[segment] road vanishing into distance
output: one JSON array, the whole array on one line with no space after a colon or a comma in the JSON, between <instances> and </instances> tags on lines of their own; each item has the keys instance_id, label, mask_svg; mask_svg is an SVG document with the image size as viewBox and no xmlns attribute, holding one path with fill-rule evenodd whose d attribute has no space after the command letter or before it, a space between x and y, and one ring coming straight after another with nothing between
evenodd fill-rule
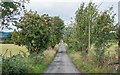
<instances>
[{"instance_id":1,"label":"road vanishing into distance","mask_svg":"<svg viewBox=\"0 0 120 75\"><path fill-rule=\"evenodd\" d=\"M49 68L45 68L47 69L43 72L46 73L80 73L76 68L72 62L69 57L66 53L66 49L65 49L63 41L61 41L60 47L54 59L48 67Z\"/></svg>"}]
</instances>

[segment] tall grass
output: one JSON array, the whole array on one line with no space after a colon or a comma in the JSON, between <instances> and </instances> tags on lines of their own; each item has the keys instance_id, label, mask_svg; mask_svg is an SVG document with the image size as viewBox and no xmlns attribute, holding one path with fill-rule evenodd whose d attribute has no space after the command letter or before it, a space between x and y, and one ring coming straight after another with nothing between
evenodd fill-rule
<instances>
[{"instance_id":1,"label":"tall grass","mask_svg":"<svg viewBox=\"0 0 120 75\"><path fill-rule=\"evenodd\" d=\"M25 47L21 47L10 44L11 45L6 44L5 46L4 44L4 49L6 45L6 49L3 50L9 49L10 50L12 54L15 53L15 54L10 57L9 56L9 52L7 55L6 53L4 58L3 56L4 62L4 64L2 65L4 69L1 70L5 73L10 73L8 72L13 73L17 73L22 70L22 73L26 72L31 73L43 73L43 72L51 62L53 59L59 47L59 45L56 45L54 49L52 48L50 48L44 51L44 52L34 56L33 54L33 57L26 56L22 55L27 53L27 50L26 53L24 51ZM24 54L19 54L19 52L22 48L23 50L23 52L20 52ZM14 49L13 52L10 49ZM15 49L17 50L16 53L15 51L14 53ZM22 67L23 65L25 66L23 67ZM11 66L12 68L12 69L10 68ZM17 47L17 49L15 48ZM3 55L5 54L1 54ZM25 65L23 64L25 63ZM27 67L29 68L26 68ZM26 71L23 71L24 70Z\"/></svg>"},{"instance_id":2,"label":"tall grass","mask_svg":"<svg viewBox=\"0 0 120 75\"><path fill-rule=\"evenodd\" d=\"M103 66L99 67L95 54L94 45L91 49L91 51L89 51L89 53L87 57L83 57L78 50L78 52L77 52L68 48L66 44L67 51L70 57L75 65L80 71L80 72L87 73L115 73L116 71L117 65L110 65L110 63L117 61L116 55L117 57L117 52L115 51L117 46L117 44L116 46L115 44L110 47L111 48L106 49L105 55L104 59ZM109 53L110 54L107 53L108 51Z\"/></svg>"}]
</instances>

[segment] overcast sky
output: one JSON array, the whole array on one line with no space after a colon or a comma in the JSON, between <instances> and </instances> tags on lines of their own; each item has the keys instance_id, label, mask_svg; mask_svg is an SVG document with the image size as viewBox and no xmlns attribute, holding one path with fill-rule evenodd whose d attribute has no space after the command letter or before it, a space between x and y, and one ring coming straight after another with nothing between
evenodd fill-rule
<instances>
[{"instance_id":1,"label":"overcast sky","mask_svg":"<svg viewBox=\"0 0 120 75\"><path fill-rule=\"evenodd\" d=\"M65 24L68 24L70 21L72 16L73 18L75 15L76 10L77 10L82 2L86 2L86 3L90 1L88 0L30 0L30 3L26 4L26 7L28 10L31 9L38 12L40 14L44 14L46 13L50 15L51 16L60 16L65 22ZM101 5L99 4L103 1L102 5L99 7L100 12L101 11L105 10L109 7L113 5L114 8L113 9L116 14L118 14L118 1L120 1L120 0L91 0L94 2L98 5ZM116 16L116 20L117 22L117 18Z\"/></svg>"},{"instance_id":2,"label":"overcast sky","mask_svg":"<svg viewBox=\"0 0 120 75\"><path fill-rule=\"evenodd\" d=\"M37 13L41 15L44 14L49 14L49 16L60 16L60 18L64 20L65 24L69 24L71 20L71 16L72 17L74 18L76 10L77 10L82 2L84 2L88 3L90 1L88 0L30 0L30 3L25 4L27 10L33 9L31 10L35 11L39 12ZM103 1L102 5L99 7L99 10L102 11L106 10L107 8L113 5L113 9L114 13L115 13L117 14L115 20L117 23L118 21L118 1L120 1L120 0L103 0L105 1L101 0L91 0L94 2L98 5L101 5L99 4Z\"/></svg>"}]
</instances>

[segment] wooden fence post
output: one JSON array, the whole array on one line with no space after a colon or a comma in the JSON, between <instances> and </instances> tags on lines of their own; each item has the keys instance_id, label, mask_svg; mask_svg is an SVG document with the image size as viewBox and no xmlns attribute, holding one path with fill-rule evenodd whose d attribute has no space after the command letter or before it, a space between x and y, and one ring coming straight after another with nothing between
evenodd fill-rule
<instances>
[{"instance_id":1,"label":"wooden fence post","mask_svg":"<svg viewBox=\"0 0 120 75\"><path fill-rule=\"evenodd\" d=\"M5 53L2 55L5 56L6 52L7 54L8 49L6 49Z\"/></svg>"},{"instance_id":2,"label":"wooden fence post","mask_svg":"<svg viewBox=\"0 0 120 75\"><path fill-rule=\"evenodd\" d=\"M11 50L10 52L10 58L12 55Z\"/></svg>"}]
</instances>

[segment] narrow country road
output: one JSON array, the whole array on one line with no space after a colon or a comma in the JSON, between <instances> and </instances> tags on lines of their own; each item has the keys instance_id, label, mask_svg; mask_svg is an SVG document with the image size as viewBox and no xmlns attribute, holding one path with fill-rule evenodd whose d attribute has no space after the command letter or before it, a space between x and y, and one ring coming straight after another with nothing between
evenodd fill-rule
<instances>
[{"instance_id":1,"label":"narrow country road","mask_svg":"<svg viewBox=\"0 0 120 75\"><path fill-rule=\"evenodd\" d=\"M66 49L65 49L63 41L62 41L59 49L58 52L55 57L53 61L52 62L44 72L45 73L79 73L79 72L73 64L70 59L66 53Z\"/></svg>"}]
</instances>

